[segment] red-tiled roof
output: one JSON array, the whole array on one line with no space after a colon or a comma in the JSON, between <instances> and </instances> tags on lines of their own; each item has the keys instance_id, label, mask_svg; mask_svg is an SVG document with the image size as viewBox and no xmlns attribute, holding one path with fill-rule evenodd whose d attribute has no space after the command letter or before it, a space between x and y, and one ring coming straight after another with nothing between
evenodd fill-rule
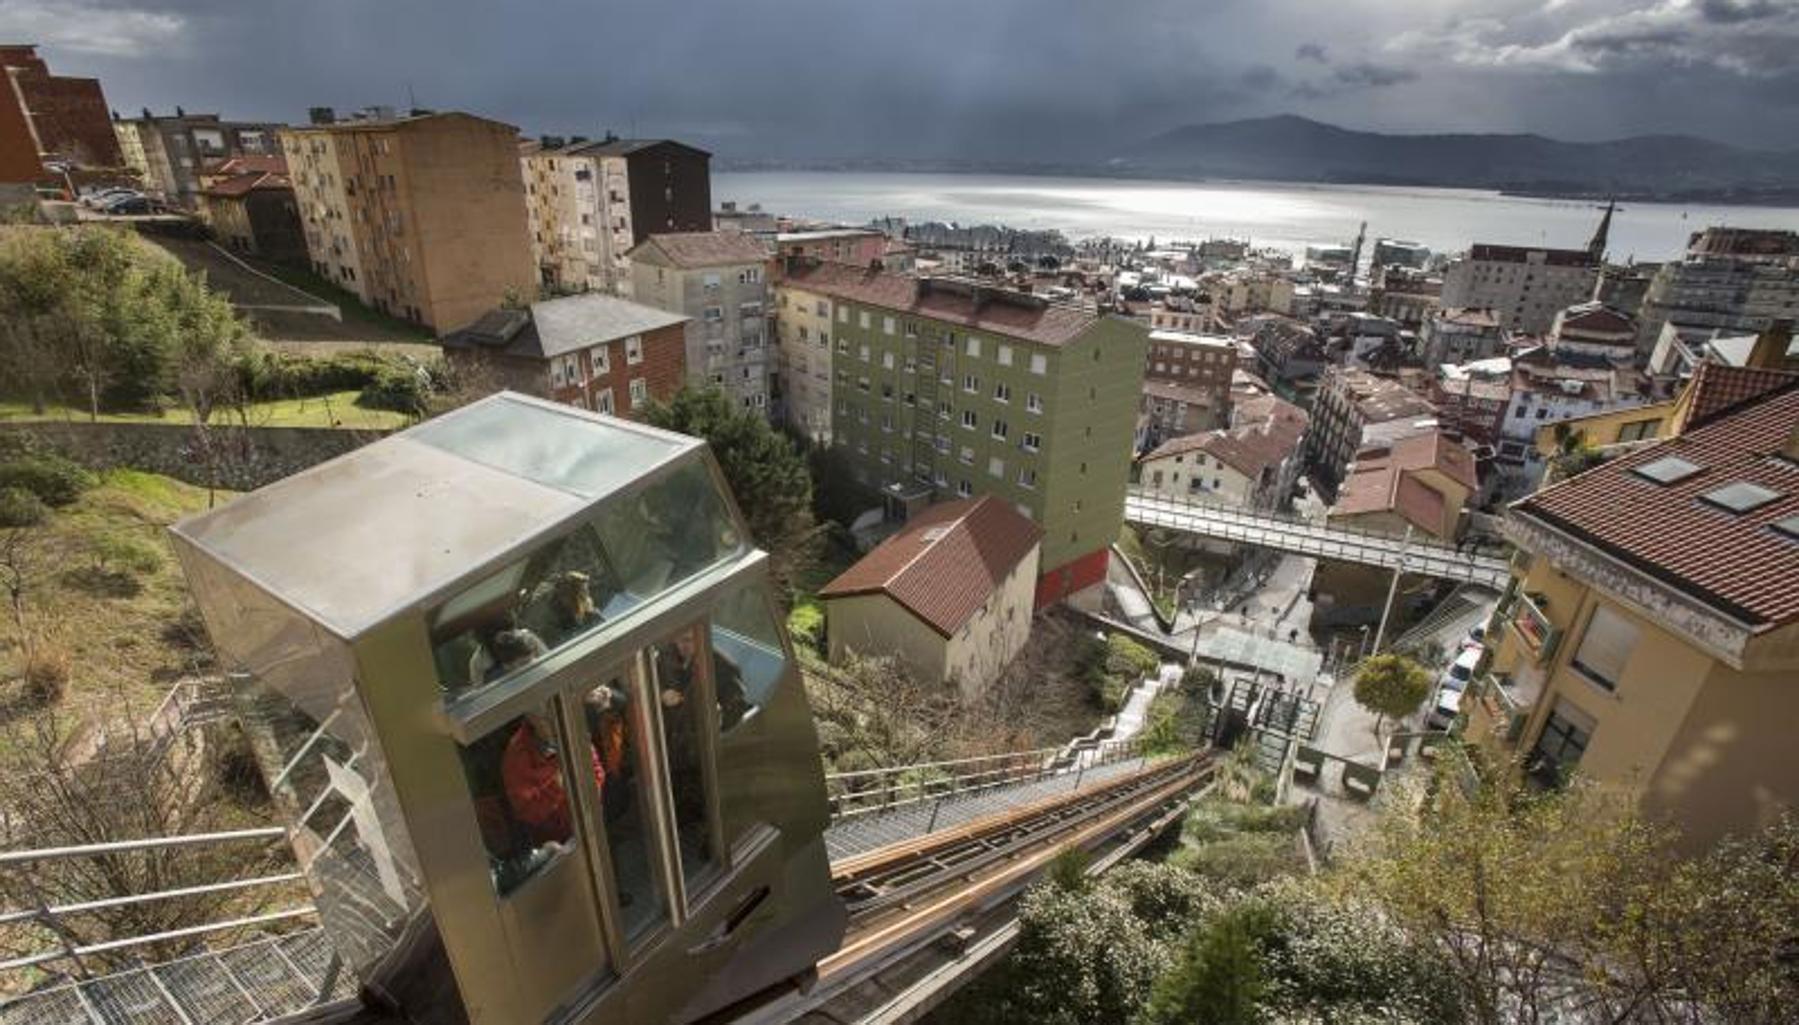
<instances>
[{"instance_id":1,"label":"red-tiled roof","mask_svg":"<svg viewBox=\"0 0 1799 1025\"><path fill-rule=\"evenodd\" d=\"M285 175L265 172L247 172L216 182L204 190L205 195L227 198L238 198L258 189L291 189L291 182Z\"/></svg>"},{"instance_id":2,"label":"red-tiled roof","mask_svg":"<svg viewBox=\"0 0 1799 1025\"><path fill-rule=\"evenodd\" d=\"M1364 449L1358 453L1353 471L1340 490L1338 500L1330 512L1336 517L1392 510L1420 528L1445 539L1454 533L1455 524L1447 520L1446 496L1425 482L1418 474L1433 468L1472 491L1478 486L1472 454L1464 446L1438 431L1400 438L1388 446Z\"/></svg>"},{"instance_id":3,"label":"red-tiled roof","mask_svg":"<svg viewBox=\"0 0 1799 1025\"><path fill-rule=\"evenodd\" d=\"M1605 334L1635 333L1636 323L1629 315L1598 302L1592 302L1570 307L1561 315L1561 330Z\"/></svg>"},{"instance_id":4,"label":"red-tiled roof","mask_svg":"<svg viewBox=\"0 0 1799 1025\"><path fill-rule=\"evenodd\" d=\"M1698 426L1742 403L1794 382L1799 375L1789 371L1750 367L1738 367L1706 361L1699 364L1689 385L1691 399L1687 426Z\"/></svg>"},{"instance_id":5,"label":"red-tiled roof","mask_svg":"<svg viewBox=\"0 0 1799 1025\"><path fill-rule=\"evenodd\" d=\"M901 531L889 538L819 591L823 598L882 593L899 603L945 637L952 636L986 601L1007 576L1035 547L1043 535L1042 528L993 495L937 504L913 516Z\"/></svg>"},{"instance_id":6,"label":"red-tiled roof","mask_svg":"<svg viewBox=\"0 0 1799 1025\"><path fill-rule=\"evenodd\" d=\"M1535 519L1581 539L1721 611L1765 629L1799 620L1799 543L1771 526L1799 513L1799 461L1784 452L1799 429L1799 378L1756 400L1744 403L1667 441L1616 458L1514 504L1510 514ZM1779 498L1745 512L1733 513L1702 500L1701 496L1732 482L1751 482L1778 493ZM1660 485L1633 471L1672 454L1701 468L1696 474Z\"/></svg>"},{"instance_id":7,"label":"red-tiled roof","mask_svg":"<svg viewBox=\"0 0 1799 1025\"><path fill-rule=\"evenodd\" d=\"M987 287L977 298L975 286L958 282L909 277L827 262L797 264L785 270L785 281L795 287L898 312L962 325L971 328L1051 345L1062 345L1078 336L1098 320L1097 313L1077 307L1054 304L1040 298Z\"/></svg>"},{"instance_id":8,"label":"red-tiled roof","mask_svg":"<svg viewBox=\"0 0 1799 1025\"><path fill-rule=\"evenodd\" d=\"M767 247L752 235L738 231L711 231L707 232L678 232L652 235L629 253L634 258L641 258L646 250L657 249L673 267L696 268L764 262L771 257Z\"/></svg>"}]
</instances>

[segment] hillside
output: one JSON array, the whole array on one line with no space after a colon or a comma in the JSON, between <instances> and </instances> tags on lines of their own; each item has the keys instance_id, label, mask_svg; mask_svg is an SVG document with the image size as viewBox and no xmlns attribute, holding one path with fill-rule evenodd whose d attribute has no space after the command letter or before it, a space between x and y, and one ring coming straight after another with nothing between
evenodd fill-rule
<instances>
[{"instance_id":1,"label":"hillside","mask_svg":"<svg viewBox=\"0 0 1799 1025\"><path fill-rule=\"evenodd\" d=\"M1349 183L1478 187L1523 191L1682 195L1799 192L1799 163L1796 154L1752 151L1688 136L1640 136L1607 141L1569 142L1528 134L1438 134L1404 135L1355 131L1291 115L1177 128L1127 148L1111 165L1115 170L1193 176Z\"/></svg>"}]
</instances>

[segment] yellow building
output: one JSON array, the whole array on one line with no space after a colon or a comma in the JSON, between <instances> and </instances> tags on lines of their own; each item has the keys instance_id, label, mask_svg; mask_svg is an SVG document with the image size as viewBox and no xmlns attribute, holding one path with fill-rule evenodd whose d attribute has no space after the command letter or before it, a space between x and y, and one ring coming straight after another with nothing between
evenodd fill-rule
<instances>
[{"instance_id":1,"label":"yellow building","mask_svg":"<svg viewBox=\"0 0 1799 1025\"><path fill-rule=\"evenodd\" d=\"M284 129L281 134L313 270L378 310L446 333L465 326L509 298L526 301L537 297L515 127L464 113L449 112L398 117L373 117Z\"/></svg>"},{"instance_id":2,"label":"yellow building","mask_svg":"<svg viewBox=\"0 0 1799 1025\"><path fill-rule=\"evenodd\" d=\"M1762 824L1799 801L1799 751L1792 734L1799 717L1799 374L1709 365L1679 402L1678 435L1633 449L1512 505L1504 528L1519 550L1513 585L1501 607L1491 670L1470 706L1467 736L1501 754L1518 753L1531 777L1550 785L1570 770L1634 797L1645 811L1678 824L1692 849Z\"/></svg>"},{"instance_id":3,"label":"yellow building","mask_svg":"<svg viewBox=\"0 0 1799 1025\"><path fill-rule=\"evenodd\" d=\"M847 652L898 658L918 681L954 683L971 698L998 677L1029 639L1043 529L996 496L983 496L937 504L913 515L906 525L820 591L825 606L831 658L835 662Z\"/></svg>"},{"instance_id":4,"label":"yellow building","mask_svg":"<svg viewBox=\"0 0 1799 1025\"><path fill-rule=\"evenodd\" d=\"M777 308L776 327L778 379L781 386L781 412L788 424L813 443L828 446L832 439L832 300L826 293L810 291L790 282L777 281L775 287Z\"/></svg>"}]
</instances>

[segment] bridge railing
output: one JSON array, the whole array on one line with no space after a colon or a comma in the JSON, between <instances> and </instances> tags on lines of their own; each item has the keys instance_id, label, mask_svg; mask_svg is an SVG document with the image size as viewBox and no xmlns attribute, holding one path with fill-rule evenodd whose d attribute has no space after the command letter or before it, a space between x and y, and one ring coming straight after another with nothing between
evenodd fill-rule
<instances>
[{"instance_id":1,"label":"bridge railing","mask_svg":"<svg viewBox=\"0 0 1799 1025\"><path fill-rule=\"evenodd\" d=\"M1162 503L1252 522L1274 522L1298 528L1357 536L1371 540L1397 544L1406 541L1402 535L1318 519L1312 519L1297 514L1275 510L1246 509L1239 506L1208 500L1197 500L1189 496L1172 495L1143 488L1139 485L1127 488L1127 496L1145 501ZM1445 553L1468 558L1479 558L1478 553L1433 539L1413 535L1408 546L1416 550L1439 550ZM1501 561L1497 556L1490 555L1485 557Z\"/></svg>"},{"instance_id":2,"label":"bridge railing","mask_svg":"<svg viewBox=\"0 0 1799 1025\"><path fill-rule=\"evenodd\" d=\"M1096 740L1016 752L826 774L826 784L833 822L1035 781L1141 757L1144 752L1139 737L1122 740Z\"/></svg>"}]
</instances>

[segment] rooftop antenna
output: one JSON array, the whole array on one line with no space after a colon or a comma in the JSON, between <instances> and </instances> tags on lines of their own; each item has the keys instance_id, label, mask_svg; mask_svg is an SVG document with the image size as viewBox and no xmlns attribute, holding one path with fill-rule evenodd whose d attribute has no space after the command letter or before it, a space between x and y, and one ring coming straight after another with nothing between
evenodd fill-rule
<instances>
[{"instance_id":1,"label":"rooftop antenna","mask_svg":"<svg viewBox=\"0 0 1799 1025\"><path fill-rule=\"evenodd\" d=\"M409 80L406 84L408 99L408 103L407 107L408 111L418 110L418 105L412 84Z\"/></svg>"}]
</instances>

